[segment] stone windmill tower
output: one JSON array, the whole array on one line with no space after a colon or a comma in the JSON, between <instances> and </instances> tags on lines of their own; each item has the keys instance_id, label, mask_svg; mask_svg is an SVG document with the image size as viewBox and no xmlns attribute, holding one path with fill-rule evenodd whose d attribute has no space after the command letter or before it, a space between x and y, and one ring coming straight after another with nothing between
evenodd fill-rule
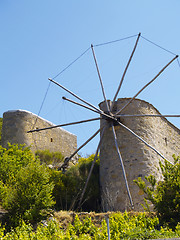
<instances>
[{"instance_id":1,"label":"stone windmill tower","mask_svg":"<svg viewBox=\"0 0 180 240\"><path fill-rule=\"evenodd\" d=\"M123 161L130 193L131 193L135 211L143 210L142 206L144 195L142 191L137 187L133 180L139 177L143 178L151 174L156 175L157 179L161 180L161 172L158 171L159 161L163 161L164 158L173 162L172 154L180 154L180 130L168 121L165 117L161 115L155 107L147 102L139 99L134 99L134 101L123 111L119 121L138 135L139 139L126 129L119 125L115 124L114 128L116 133L118 146L121 151L120 153ZM111 127L108 127L105 131L100 152L100 178L102 193L102 199L107 200L103 203L106 205L106 209L111 210L119 210L123 211L131 209L121 164L118 157L118 153L116 150L113 133ZM131 100L127 98L120 98L115 103L114 109L120 109L128 103ZM101 109L105 109L105 101L100 104ZM101 125L103 125L105 120L101 119ZM160 149L161 153L156 151L156 149Z\"/></svg>"},{"instance_id":2,"label":"stone windmill tower","mask_svg":"<svg viewBox=\"0 0 180 240\"><path fill-rule=\"evenodd\" d=\"M100 128L82 145L70 156L66 159L66 163L84 146L100 132L100 139L92 165L86 182L80 198L79 204L80 206L98 154L100 150L100 179L102 200L105 211L112 210L119 210L123 211L132 208L136 210L140 210L143 197L134 184L133 180L140 176L143 177L151 173L156 173L159 179L161 175L157 170L159 160L168 159L171 163L171 157L173 153L179 153L180 149L177 147L180 140L180 130L175 127L166 120L164 116L159 113L152 105L144 101L137 99L137 96L157 78L178 56L173 57L173 59L164 66L158 74L131 98L117 99L121 87L128 68L134 54L141 34L139 33L133 50L131 54L114 97L112 101L107 100L95 54L93 44L91 47L97 71L101 86L102 93L104 101L99 104L99 108L86 101L68 89L52 79L49 80L79 100L81 104L65 97L63 99L97 113L99 117L82 121L63 124L63 126L92 121L100 120ZM32 130L29 132L36 132L44 129ZM180 115L171 115L171 117L179 117Z\"/></svg>"}]
</instances>

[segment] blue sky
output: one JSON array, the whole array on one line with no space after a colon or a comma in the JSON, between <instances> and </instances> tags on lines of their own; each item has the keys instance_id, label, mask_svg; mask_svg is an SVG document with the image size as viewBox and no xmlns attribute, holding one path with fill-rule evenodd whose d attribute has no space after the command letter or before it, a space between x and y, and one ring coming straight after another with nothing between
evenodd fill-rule
<instances>
[{"instance_id":1,"label":"blue sky","mask_svg":"<svg viewBox=\"0 0 180 240\"><path fill-rule=\"evenodd\" d=\"M180 0L145 0L126 1L116 0L110 1L104 0L78 1L46 0L31 1L15 0L0 0L0 27L1 31L0 48L0 71L1 83L0 106L0 118L4 112L9 110L22 109L38 114L49 83L48 78L53 78L70 63L84 52L92 44L97 44L115 40L130 36L137 35L140 31L142 36L150 40L176 54L180 54L180 39L179 16ZM140 38L138 46L118 97L132 97L138 90L155 76L161 69L166 64L172 59L173 55L147 42L144 38ZM55 79L59 82L85 99L96 105L103 100L91 49L85 55ZM135 43L136 37L95 48L95 52L108 99L112 99L119 82L125 66ZM138 96L151 103L163 114L180 114L179 108L180 98L180 68L176 60L155 82ZM41 111L40 116L56 124L81 120L98 116L95 114L87 111L62 100L62 95L74 99L55 85L51 84ZM78 146L92 135L99 126L97 122L64 128L78 136ZM98 141L98 137L80 152L84 154L90 154L94 152ZM168 119L174 124L180 128L180 119Z\"/></svg>"}]
</instances>

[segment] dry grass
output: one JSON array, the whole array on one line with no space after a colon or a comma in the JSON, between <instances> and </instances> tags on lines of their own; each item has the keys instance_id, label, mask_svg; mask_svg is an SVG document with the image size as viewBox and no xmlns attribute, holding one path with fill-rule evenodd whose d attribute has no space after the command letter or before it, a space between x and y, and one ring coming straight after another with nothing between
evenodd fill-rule
<instances>
[{"instance_id":1,"label":"dry grass","mask_svg":"<svg viewBox=\"0 0 180 240\"><path fill-rule=\"evenodd\" d=\"M54 218L58 221L60 225L63 229L67 229L67 227L70 223L73 224L75 216L78 215L78 216L81 221L85 219L86 217L90 217L93 223L96 227L100 227L103 219L105 219L106 216L111 214L111 212L104 213L86 212L80 212L64 211L60 211L58 212L54 212Z\"/></svg>"},{"instance_id":2,"label":"dry grass","mask_svg":"<svg viewBox=\"0 0 180 240\"><path fill-rule=\"evenodd\" d=\"M74 213L70 211L61 211L57 212L54 212L54 217L58 222L60 224L61 228L66 229L67 229L67 226L71 223L73 222L74 217Z\"/></svg>"},{"instance_id":3,"label":"dry grass","mask_svg":"<svg viewBox=\"0 0 180 240\"><path fill-rule=\"evenodd\" d=\"M90 217L93 223L96 227L101 227L101 225L102 221L107 217L105 216L109 216L115 212L100 213L90 212L82 212L64 211L60 211L58 212L54 212L54 217L63 229L67 229L67 228L70 223L73 224L75 216L78 215L79 218L82 222L86 217ZM135 216L139 214L139 212L135 212L133 211L128 213L131 215L135 215ZM154 213L146 213L148 217L157 215Z\"/></svg>"}]
</instances>

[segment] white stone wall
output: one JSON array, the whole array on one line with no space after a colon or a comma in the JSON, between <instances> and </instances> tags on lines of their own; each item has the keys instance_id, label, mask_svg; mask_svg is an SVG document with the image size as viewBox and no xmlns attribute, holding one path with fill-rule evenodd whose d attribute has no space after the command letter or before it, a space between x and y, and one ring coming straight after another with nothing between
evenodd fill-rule
<instances>
[{"instance_id":1,"label":"white stone wall","mask_svg":"<svg viewBox=\"0 0 180 240\"><path fill-rule=\"evenodd\" d=\"M30 112L22 110L16 110L14 111L8 111L3 114L2 138L2 146L6 148L9 141L12 145L14 143L21 144L25 144L26 146L30 146L32 151L49 149L50 151L54 152L58 151L62 153L65 157L71 155L77 148L77 137L73 134L61 128L56 128L42 131L38 132L28 133L26 132L33 129L35 123L35 128L38 129L53 126L53 124L45 120Z\"/></svg>"},{"instance_id":2,"label":"white stone wall","mask_svg":"<svg viewBox=\"0 0 180 240\"><path fill-rule=\"evenodd\" d=\"M160 156L121 126L115 126L119 147L125 167L128 181L134 204L136 210L143 210L142 206L144 195L139 189L133 181L139 177L143 178L151 174L155 174L159 180L162 174L158 171L159 161L164 161ZM109 127L105 132L102 146L100 150L100 181L101 185L102 199L107 200L108 206L108 210L119 210L124 211L130 209L130 204L124 181L121 165L117 153L111 128ZM180 130L173 125L166 119L163 117L123 117L119 120L141 137L152 146L156 148L161 154L165 156L168 160L173 162L172 154L179 155L180 153ZM152 105L144 101L136 99L121 113L124 114L161 114ZM117 109L121 109L130 99L124 98L117 101L114 108ZM105 105L104 102L100 104L101 109L105 109ZM101 124L106 120L102 120Z\"/></svg>"}]
</instances>

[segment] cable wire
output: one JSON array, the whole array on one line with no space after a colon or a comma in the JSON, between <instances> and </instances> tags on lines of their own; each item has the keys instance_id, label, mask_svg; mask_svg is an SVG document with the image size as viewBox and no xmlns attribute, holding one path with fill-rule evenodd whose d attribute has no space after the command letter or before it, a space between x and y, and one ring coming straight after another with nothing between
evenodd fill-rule
<instances>
[{"instance_id":1,"label":"cable wire","mask_svg":"<svg viewBox=\"0 0 180 240\"><path fill-rule=\"evenodd\" d=\"M89 47L79 56L63 69L56 75L51 79L53 79L57 78L60 75L71 66L84 55L89 51L91 47ZM137 34L130 36L119 39L106 42L93 45L95 47L103 46L106 45L114 43L125 40L138 36L138 34ZM164 48L150 40L146 38L141 35L141 37L145 40L158 47L171 54L176 55L176 54ZM178 64L180 65L179 61Z\"/></svg>"},{"instance_id":2,"label":"cable wire","mask_svg":"<svg viewBox=\"0 0 180 240\"><path fill-rule=\"evenodd\" d=\"M71 66L77 61L90 50L91 47L88 48L74 60L68 65L63 69L56 75L51 79L53 79L57 78L60 75ZM138 34L134 35L131 36L127 37L126 37L119 39L98 44L94 45L94 47L97 47L106 45L114 43L125 40L138 36ZM33 129L37 121L37 119L39 116L45 101L48 91L50 87L51 81L50 81L44 97L38 113L37 116L37 117L33 126ZM150 40L146 38L141 35L142 38L150 43L154 45L171 54L176 56L176 54L164 48ZM180 68L180 63L178 59L177 60L179 66Z\"/></svg>"},{"instance_id":3,"label":"cable wire","mask_svg":"<svg viewBox=\"0 0 180 240\"><path fill-rule=\"evenodd\" d=\"M168 50L163 47L161 47L161 46L146 38L141 35L142 38L147 41L156 46L169 53L176 56L177 54L174 53Z\"/></svg>"},{"instance_id":4,"label":"cable wire","mask_svg":"<svg viewBox=\"0 0 180 240\"><path fill-rule=\"evenodd\" d=\"M127 37L115 40L111 41L98 44L92 46L97 47L110 44L125 40L130 39L128 38L132 38L138 36L138 34L134 35Z\"/></svg>"},{"instance_id":5,"label":"cable wire","mask_svg":"<svg viewBox=\"0 0 180 240\"><path fill-rule=\"evenodd\" d=\"M59 75L60 75L72 65L86 53L89 51L90 47L88 48L79 56L67 66L65 68L52 78L53 79L57 78Z\"/></svg>"},{"instance_id":6,"label":"cable wire","mask_svg":"<svg viewBox=\"0 0 180 240\"><path fill-rule=\"evenodd\" d=\"M37 122L37 120L41 112L43 106L48 93L51 83L50 81L49 83L46 91L42 102L38 113L34 124L33 125L31 130L34 129L35 126Z\"/></svg>"},{"instance_id":7,"label":"cable wire","mask_svg":"<svg viewBox=\"0 0 180 240\"><path fill-rule=\"evenodd\" d=\"M177 59L178 65L180 68L180 63L178 58Z\"/></svg>"}]
</instances>

